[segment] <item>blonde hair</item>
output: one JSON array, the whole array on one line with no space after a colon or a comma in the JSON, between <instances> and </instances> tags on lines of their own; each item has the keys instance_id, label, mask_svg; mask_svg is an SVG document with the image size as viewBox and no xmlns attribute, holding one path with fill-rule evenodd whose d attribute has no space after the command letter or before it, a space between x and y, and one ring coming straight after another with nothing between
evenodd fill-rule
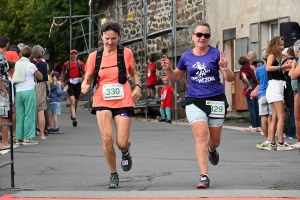
<instances>
[{"instance_id":1,"label":"blonde hair","mask_svg":"<svg viewBox=\"0 0 300 200\"><path fill-rule=\"evenodd\" d=\"M58 80L56 76L53 76L52 78L52 82L55 88L56 86L57 88L58 83Z\"/></svg>"}]
</instances>

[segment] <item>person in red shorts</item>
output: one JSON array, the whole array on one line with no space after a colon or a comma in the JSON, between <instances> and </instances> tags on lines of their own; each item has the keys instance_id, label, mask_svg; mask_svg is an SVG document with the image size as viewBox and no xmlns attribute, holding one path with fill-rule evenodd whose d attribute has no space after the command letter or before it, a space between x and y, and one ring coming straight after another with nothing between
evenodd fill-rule
<instances>
[{"instance_id":1,"label":"person in red shorts","mask_svg":"<svg viewBox=\"0 0 300 200\"><path fill-rule=\"evenodd\" d=\"M150 56L148 59L148 63L149 64L145 65L147 72L146 78L147 92L148 97L146 98L150 98L154 99L156 94L155 85L156 87L157 82L156 73L156 69L155 60L153 56Z\"/></svg>"},{"instance_id":2,"label":"person in red shorts","mask_svg":"<svg viewBox=\"0 0 300 200\"><path fill-rule=\"evenodd\" d=\"M118 45L121 34L121 28L119 24L115 22L108 22L101 26L100 34L104 45L89 55L86 65L86 71L85 78L81 87L81 92L84 94L90 90L92 81L95 73L95 69L97 70L95 85L95 90L93 98L92 113L96 115L99 128L102 139L102 143L103 153L111 173L110 177L110 181L107 187L108 189L118 188L119 182L119 177L116 166L116 153L114 147L114 135L112 121L115 125L116 135L116 144L121 151L122 160L121 165L123 171L129 171L132 166L132 161L130 151L131 142L129 141L131 121L134 114L134 100L139 100L140 98L141 89L140 80L137 74L134 64L134 57L132 51L128 48ZM131 79L135 85L132 90L128 80L128 72L130 75ZM118 63L121 54L122 63ZM121 82L118 76L123 77ZM122 49L122 54L117 53ZM98 64L96 69L96 57ZM122 72L124 67L125 73L119 73ZM101 54L102 52L101 65L100 60Z\"/></svg>"},{"instance_id":3,"label":"person in red shorts","mask_svg":"<svg viewBox=\"0 0 300 200\"><path fill-rule=\"evenodd\" d=\"M172 123L171 120L171 110L173 107L173 99L174 89L169 83L168 77L167 76L163 76L162 79L164 85L161 90L161 104L160 108L161 118L159 121L160 122Z\"/></svg>"},{"instance_id":4,"label":"person in red shorts","mask_svg":"<svg viewBox=\"0 0 300 200\"><path fill-rule=\"evenodd\" d=\"M74 49L70 51L70 61L65 62L62 68L61 77L61 83L62 87L66 86L64 85L65 81L68 86L68 92L70 104L70 108L72 124L75 128L77 126L76 111L76 110L78 106L78 100L80 96L81 90L81 85L84 75L85 70L85 66L83 62L78 59L78 54L77 50Z\"/></svg>"}]
</instances>

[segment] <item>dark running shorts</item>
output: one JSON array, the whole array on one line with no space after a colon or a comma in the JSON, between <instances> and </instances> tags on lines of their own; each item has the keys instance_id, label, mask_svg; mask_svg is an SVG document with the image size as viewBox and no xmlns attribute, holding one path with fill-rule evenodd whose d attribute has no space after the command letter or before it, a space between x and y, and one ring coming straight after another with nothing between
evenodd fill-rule
<instances>
[{"instance_id":1,"label":"dark running shorts","mask_svg":"<svg viewBox=\"0 0 300 200\"><path fill-rule=\"evenodd\" d=\"M132 117L134 115L134 111L133 107L129 107L117 108L99 107L93 107L92 110L92 114L96 114L97 111L110 110L112 113L113 118L118 115L122 115L128 117Z\"/></svg>"},{"instance_id":2,"label":"dark running shorts","mask_svg":"<svg viewBox=\"0 0 300 200\"><path fill-rule=\"evenodd\" d=\"M68 82L69 83L67 83L69 87L68 90L68 94L69 96L73 96L76 98L74 99L79 99L81 92L81 85L80 83L75 85Z\"/></svg>"}]
</instances>

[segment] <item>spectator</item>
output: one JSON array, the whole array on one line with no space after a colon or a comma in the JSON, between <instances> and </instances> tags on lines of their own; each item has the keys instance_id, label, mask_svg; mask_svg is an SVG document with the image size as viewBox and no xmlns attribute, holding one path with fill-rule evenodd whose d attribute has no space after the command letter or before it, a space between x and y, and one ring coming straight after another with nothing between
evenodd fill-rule
<instances>
[{"instance_id":1,"label":"spectator","mask_svg":"<svg viewBox=\"0 0 300 200\"><path fill-rule=\"evenodd\" d=\"M157 83L156 73L156 69L155 60L153 56L150 56L148 59L148 64L145 66L147 71L146 81L147 89L147 98L150 98L154 99L156 94L156 89L155 87Z\"/></svg>"},{"instance_id":2,"label":"spectator","mask_svg":"<svg viewBox=\"0 0 300 200\"><path fill-rule=\"evenodd\" d=\"M289 75L290 68L284 71L286 86L284 90L284 100L287 110L286 114L286 118L285 122L286 124L287 130L285 135L290 139L296 139L296 130L295 126L294 109L294 94L291 83L291 79ZM282 60L281 65L283 65L288 60L292 62L295 58L294 48L292 47L288 47L290 48L285 48L282 54L285 54L285 58L286 59Z\"/></svg>"},{"instance_id":3,"label":"spectator","mask_svg":"<svg viewBox=\"0 0 300 200\"><path fill-rule=\"evenodd\" d=\"M47 109L46 98L49 93L50 93L50 89L48 79L48 73L47 66L46 62L41 61L44 54L44 49L39 45L35 45L32 50L32 58L31 62L37 66L38 70L42 73L43 77L42 80L37 80L36 91L36 102L37 110L36 108L37 114L37 120L40 133L40 137L41 141L46 139L45 132L46 126L45 115L44 111Z\"/></svg>"},{"instance_id":4,"label":"spectator","mask_svg":"<svg viewBox=\"0 0 300 200\"><path fill-rule=\"evenodd\" d=\"M12 85L12 104L13 102L12 109L12 120L13 134L15 134L16 128L16 115L14 103L15 97L14 99L15 91L15 85L14 85L12 80L15 69L15 62L10 60L8 60L9 68L8 72L9 74L9 80L11 81Z\"/></svg>"},{"instance_id":5,"label":"spectator","mask_svg":"<svg viewBox=\"0 0 300 200\"><path fill-rule=\"evenodd\" d=\"M169 83L168 77L167 76L163 76L162 79L164 85L161 90L161 103L160 107L161 119L158 121L161 122L172 123L171 118L171 110L173 107L173 98L174 89Z\"/></svg>"},{"instance_id":6,"label":"spectator","mask_svg":"<svg viewBox=\"0 0 300 200\"><path fill-rule=\"evenodd\" d=\"M266 90L268 86L268 78L265 65L260 65L256 70L256 78L258 82L259 89L258 93L259 113L259 115L261 119L261 126L265 141L261 143L256 145L257 147L258 148L268 150L269 144L270 144L269 133L269 127L271 123L272 117L272 108L271 104L268 103L266 99ZM266 64L266 51L265 49L262 53L262 59Z\"/></svg>"},{"instance_id":7,"label":"spectator","mask_svg":"<svg viewBox=\"0 0 300 200\"><path fill-rule=\"evenodd\" d=\"M2 110L0 118L0 124L4 123L8 123L10 122L9 115L10 117L9 102L9 94L10 88L8 83L5 83L1 81L0 84L0 95L2 99L1 101L2 105ZM9 66L7 61L5 57L5 52L7 51L9 44L9 38L5 36L0 36L0 79L6 80L8 81L9 80L9 76L8 72L9 70ZM6 149L9 148L8 137L8 126L2 126L4 127L0 127L0 130L2 134L2 141L0 144L0 150Z\"/></svg>"},{"instance_id":8,"label":"spectator","mask_svg":"<svg viewBox=\"0 0 300 200\"><path fill-rule=\"evenodd\" d=\"M297 57L297 61L294 60L292 64L292 67L289 73L291 77L292 80L298 80L297 83L297 90L295 90L294 99L294 113L296 129L297 142L291 146L299 149L300 147L300 98L299 94L300 88L300 40L297 40L294 45L294 49L296 57Z\"/></svg>"},{"instance_id":9,"label":"spectator","mask_svg":"<svg viewBox=\"0 0 300 200\"><path fill-rule=\"evenodd\" d=\"M240 72L240 78L244 84L244 88L243 95L246 97L251 119L251 126L250 126L244 130L248 131L252 131L261 132L260 126L261 126L260 118L259 114L258 99L256 98L251 98L250 95L257 85L258 84L253 70L250 67L250 63L247 57L243 56L239 58L238 63L242 66Z\"/></svg>"},{"instance_id":10,"label":"spectator","mask_svg":"<svg viewBox=\"0 0 300 200\"><path fill-rule=\"evenodd\" d=\"M36 125L33 121L36 122L36 89L35 76L39 80L43 80L43 76L42 74L33 63L29 60L32 54L31 47L25 47L22 51L22 58L17 62L15 66L15 70L13 78L13 82L15 83L16 87L16 97L15 101L16 113L16 132L17 144L30 145L35 145L39 143L34 141Z\"/></svg>"},{"instance_id":11,"label":"spectator","mask_svg":"<svg viewBox=\"0 0 300 200\"><path fill-rule=\"evenodd\" d=\"M58 72L54 71L51 75L53 81L50 83L50 87L49 106L49 126L51 127L49 131L51 133L58 134L62 134L65 132L61 131L60 130L58 124L58 115L62 114L61 113L60 105L61 103L61 96L67 91L68 87L68 85L66 85L63 89L62 87L58 80L60 76L60 75ZM54 127L52 127L52 122L53 120Z\"/></svg>"},{"instance_id":12,"label":"spectator","mask_svg":"<svg viewBox=\"0 0 300 200\"><path fill-rule=\"evenodd\" d=\"M284 136L283 138L285 116L284 93L285 78L283 72L283 70L289 69L291 65L288 61L282 65L280 64L281 54L284 48L284 38L280 36L276 36L271 39L269 43L266 51L267 57L266 70L268 74L268 86L266 92L266 98L268 103L272 104L272 118L271 125L269 129L270 130L269 135L270 141L269 150L289 150L294 149L290 145L284 142ZM276 144L275 139L275 132L277 132L278 138L278 144Z\"/></svg>"},{"instance_id":13,"label":"spectator","mask_svg":"<svg viewBox=\"0 0 300 200\"><path fill-rule=\"evenodd\" d=\"M18 47L17 46L14 46L10 47L8 51L5 52L5 56L7 60L10 60L16 62L20 59L19 54L20 56L20 51Z\"/></svg>"}]
</instances>

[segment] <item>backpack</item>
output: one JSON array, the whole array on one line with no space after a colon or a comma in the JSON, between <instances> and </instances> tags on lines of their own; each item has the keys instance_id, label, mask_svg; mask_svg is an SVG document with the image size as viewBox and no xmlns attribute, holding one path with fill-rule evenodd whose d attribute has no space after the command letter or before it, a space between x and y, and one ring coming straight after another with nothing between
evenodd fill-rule
<instances>
[{"instance_id":1,"label":"backpack","mask_svg":"<svg viewBox=\"0 0 300 200\"><path fill-rule=\"evenodd\" d=\"M124 84L127 82L127 78L126 67L124 57L124 46L120 45L118 45L117 54L117 65L119 72L118 76L118 80L120 84ZM93 89L96 85L98 80L98 72L99 72L102 60L103 52L103 46L102 46L98 48L95 63L95 71L93 80L91 89L92 87Z\"/></svg>"},{"instance_id":2,"label":"backpack","mask_svg":"<svg viewBox=\"0 0 300 200\"><path fill-rule=\"evenodd\" d=\"M69 78L70 66L69 61L67 61L66 64L65 79L67 80ZM78 66L77 66L80 72L80 76L82 77L84 73L83 74L82 67L81 63L82 61L78 59Z\"/></svg>"}]
</instances>

